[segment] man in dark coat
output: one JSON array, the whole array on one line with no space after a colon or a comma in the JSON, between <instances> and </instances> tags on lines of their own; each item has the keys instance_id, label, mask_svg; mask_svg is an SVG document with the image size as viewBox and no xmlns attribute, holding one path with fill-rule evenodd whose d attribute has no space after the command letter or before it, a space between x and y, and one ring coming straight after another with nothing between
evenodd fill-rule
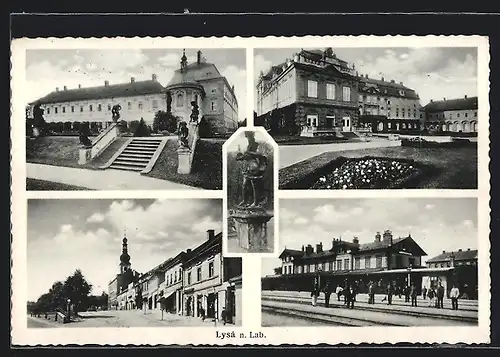
<instances>
[{"instance_id":1,"label":"man in dark coat","mask_svg":"<svg viewBox=\"0 0 500 357\"><path fill-rule=\"evenodd\" d=\"M437 308L443 308L444 291L444 287L442 285L440 281L438 286L436 294L437 296Z\"/></svg>"},{"instance_id":2,"label":"man in dark coat","mask_svg":"<svg viewBox=\"0 0 500 357\"><path fill-rule=\"evenodd\" d=\"M332 293L332 289L333 285L327 280L323 289L323 291L325 295L325 307L329 307L329 305L330 297Z\"/></svg>"},{"instance_id":3,"label":"man in dark coat","mask_svg":"<svg viewBox=\"0 0 500 357\"><path fill-rule=\"evenodd\" d=\"M369 298L368 303L370 304L374 304L375 302L375 296L374 289L375 291L374 283L370 281L368 288L368 292Z\"/></svg>"},{"instance_id":4,"label":"man in dark coat","mask_svg":"<svg viewBox=\"0 0 500 357\"><path fill-rule=\"evenodd\" d=\"M410 286L405 286L404 288L405 302L410 302Z\"/></svg>"},{"instance_id":5,"label":"man in dark coat","mask_svg":"<svg viewBox=\"0 0 500 357\"><path fill-rule=\"evenodd\" d=\"M351 308L352 309L354 308L354 304L356 297L356 291L355 286L354 284L350 284L347 288L346 295L347 308Z\"/></svg>"},{"instance_id":6,"label":"man in dark coat","mask_svg":"<svg viewBox=\"0 0 500 357\"><path fill-rule=\"evenodd\" d=\"M314 277L313 284L311 294L312 302L312 306L316 306L317 302L317 299L320 293L321 289L320 275L319 273Z\"/></svg>"},{"instance_id":7,"label":"man in dark coat","mask_svg":"<svg viewBox=\"0 0 500 357\"><path fill-rule=\"evenodd\" d=\"M412 283L410 290L411 301L411 305L417 307L417 290L415 284L416 283Z\"/></svg>"},{"instance_id":8,"label":"man in dark coat","mask_svg":"<svg viewBox=\"0 0 500 357\"><path fill-rule=\"evenodd\" d=\"M392 283L390 283L388 284L387 293L387 297L388 305L392 305L392 299L394 291L394 287L393 287Z\"/></svg>"}]
</instances>

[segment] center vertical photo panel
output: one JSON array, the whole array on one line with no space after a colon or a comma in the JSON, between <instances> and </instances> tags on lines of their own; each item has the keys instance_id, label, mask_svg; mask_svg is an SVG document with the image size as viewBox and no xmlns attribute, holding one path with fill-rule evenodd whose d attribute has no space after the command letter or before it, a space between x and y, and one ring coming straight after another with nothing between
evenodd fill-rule
<instances>
[{"instance_id":1,"label":"center vertical photo panel","mask_svg":"<svg viewBox=\"0 0 500 357\"><path fill-rule=\"evenodd\" d=\"M226 195L224 205L224 246L228 255L237 255L250 253L265 254L274 253L277 239L276 211L275 192L277 188L277 145L264 128L240 128L229 138L223 146L223 174Z\"/></svg>"}]
</instances>

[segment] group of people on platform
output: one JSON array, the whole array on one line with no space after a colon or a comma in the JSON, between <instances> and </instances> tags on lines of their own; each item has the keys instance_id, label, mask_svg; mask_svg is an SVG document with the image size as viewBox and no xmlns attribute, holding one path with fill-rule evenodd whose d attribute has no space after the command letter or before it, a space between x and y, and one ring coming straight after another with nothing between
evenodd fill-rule
<instances>
[{"instance_id":1,"label":"group of people on platform","mask_svg":"<svg viewBox=\"0 0 500 357\"><path fill-rule=\"evenodd\" d=\"M347 308L353 309L356 301L356 295L358 294L357 283L346 280L344 285L335 285L326 278L324 284L319 274L314 277L314 279L311 293L312 305L316 307L319 295L323 292L325 300L325 307L329 307L330 303L330 297L334 292L337 296L337 301L340 301L343 296L344 304ZM417 307L419 293L414 283L408 286L398 288L394 282L389 282L386 289L386 293L381 302L387 301L388 306L392 304L394 294L400 298L404 294L406 304L410 302L412 307ZM437 287L432 286L429 288L424 287L422 290L422 297L424 301L428 299L427 307L443 308L443 302L445 294L445 290L440 281ZM453 310L458 310L458 300L461 293L455 283L449 293ZM376 284L371 280L368 285L368 304L375 304L375 292Z\"/></svg>"}]
</instances>

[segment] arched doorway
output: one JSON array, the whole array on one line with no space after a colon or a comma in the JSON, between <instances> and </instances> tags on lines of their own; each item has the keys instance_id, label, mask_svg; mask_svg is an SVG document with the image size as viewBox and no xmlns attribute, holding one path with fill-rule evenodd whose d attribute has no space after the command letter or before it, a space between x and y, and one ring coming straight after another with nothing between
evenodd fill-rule
<instances>
[{"instance_id":1,"label":"arched doorway","mask_svg":"<svg viewBox=\"0 0 500 357\"><path fill-rule=\"evenodd\" d=\"M464 121L463 124L463 131L465 132L469 132L471 131L471 127L470 122L466 121Z\"/></svg>"},{"instance_id":2,"label":"arched doorway","mask_svg":"<svg viewBox=\"0 0 500 357\"><path fill-rule=\"evenodd\" d=\"M477 132L478 130L477 126L477 122L473 121L475 122L472 122L472 128L473 132Z\"/></svg>"},{"instance_id":3,"label":"arched doorway","mask_svg":"<svg viewBox=\"0 0 500 357\"><path fill-rule=\"evenodd\" d=\"M383 122L378 122L377 127L377 129L379 132L383 131L384 127Z\"/></svg>"},{"instance_id":4,"label":"arched doorway","mask_svg":"<svg viewBox=\"0 0 500 357\"><path fill-rule=\"evenodd\" d=\"M447 131L451 132L453 129L453 124L450 122L448 122L447 125Z\"/></svg>"},{"instance_id":5,"label":"arched doorway","mask_svg":"<svg viewBox=\"0 0 500 357\"><path fill-rule=\"evenodd\" d=\"M448 128L447 127L446 123L443 123L442 126L442 131L447 131Z\"/></svg>"}]
</instances>

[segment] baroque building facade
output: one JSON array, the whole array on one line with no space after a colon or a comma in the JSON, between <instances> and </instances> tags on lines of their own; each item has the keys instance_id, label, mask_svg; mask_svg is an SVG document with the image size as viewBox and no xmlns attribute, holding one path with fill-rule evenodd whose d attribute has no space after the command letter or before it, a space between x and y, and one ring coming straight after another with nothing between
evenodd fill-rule
<instances>
[{"instance_id":1,"label":"baroque building facade","mask_svg":"<svg viewBox=\"0 0 500 357\"><path fill-rule=\"evenodd\" d=\"M453 99L444 99L440 101L431 100L424 108L425 112L425 128L430 131L446 132L477 133L478 129L478 97L468 97L466 94L463 98Z\"/></svg>"}]
</instances>

